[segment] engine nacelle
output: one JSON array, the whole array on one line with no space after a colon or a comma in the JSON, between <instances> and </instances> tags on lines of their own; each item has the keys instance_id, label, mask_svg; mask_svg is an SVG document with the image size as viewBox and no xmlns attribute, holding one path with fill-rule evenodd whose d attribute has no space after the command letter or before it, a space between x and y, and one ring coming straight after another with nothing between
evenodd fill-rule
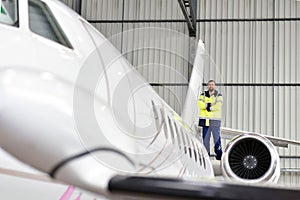
<instances>
[{"instance_id":1,"label":"engine nacelle","mask_svg":"<svg viewBox=\"0 0 300 200\"><path fill-rule=\"evenodd\" d=\"M231 181L249 183L275 183L278 181L280 174L280 161L278 153L276 149L272 143L267 139L261 135L252 133L240 135L231 140L227 146L224 153L222 158L221 165L223 176Z\"/></svg>"}]
</instances>

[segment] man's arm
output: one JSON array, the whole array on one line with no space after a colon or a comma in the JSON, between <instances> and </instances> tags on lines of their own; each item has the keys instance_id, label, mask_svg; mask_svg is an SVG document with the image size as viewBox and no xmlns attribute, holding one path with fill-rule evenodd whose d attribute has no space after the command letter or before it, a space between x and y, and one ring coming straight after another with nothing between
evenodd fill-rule
<instances>
[{"instance_id":1,"label":"man's arm","mask_svg":"<svg viewBox=\"0 0 300 200\"><path fill-rule=\"evenodd\" d=\"M198 102L198 106L200 109L201 110L206 110L206 104L204 98L205 98L204 93L202 93L199 98Z\"/></svg>"},{"instance_id":2,"label":"man's arm","mask_svg":"<svg viewBox=\"0 0 300 200\"><path fill-rule=\"evenodd\" d=\"M216 110L221 110L222 105L223 101L223 97L220 93L216 98L217 98L215 103L210 104L212 105L212 106L211 110L218 111Z\"/></svg>"}]
</instances>

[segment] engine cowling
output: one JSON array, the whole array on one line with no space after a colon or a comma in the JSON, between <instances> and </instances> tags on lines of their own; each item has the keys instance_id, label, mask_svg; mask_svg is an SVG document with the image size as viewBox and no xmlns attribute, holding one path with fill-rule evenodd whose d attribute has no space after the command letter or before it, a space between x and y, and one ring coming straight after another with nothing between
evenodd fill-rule
<instances>
[{"instance_id":1,"label":"engine cowling","mask_svg":"<svg viewBox=\"0 0 300 200\"><path fill-rule=\"evenodd\" d=\"M221 163L222 173L225 178L231 181L241 182L248 183L275 183L278 181L280 174L280 161L278 153L276 149L272 143L267 139L261 135L252 133L240 135L232 139L226 147L225 151L223 155Z\"/></svg>"}]
</instances>

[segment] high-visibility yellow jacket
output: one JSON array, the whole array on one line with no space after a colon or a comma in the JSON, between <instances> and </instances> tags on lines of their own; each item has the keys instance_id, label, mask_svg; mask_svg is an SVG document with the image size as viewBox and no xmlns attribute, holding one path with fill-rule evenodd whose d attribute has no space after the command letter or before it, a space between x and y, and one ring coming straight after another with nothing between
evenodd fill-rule
<instances>
[{"instance_id":1,"label":"high-visibility yellow jacket","mask_svg":"<svg viewBox=\"0 0 300 200\"><path fill-rule=\"evenodd\" d=\"M206 91L200 95L198 102L198 104L200 111L200 119L206 119L217 120L221 120L222 116L222 107L223 99L222 94L215 90L213 94L210 97L209 92L210 91Z\"/></svg>"}]
</instances>

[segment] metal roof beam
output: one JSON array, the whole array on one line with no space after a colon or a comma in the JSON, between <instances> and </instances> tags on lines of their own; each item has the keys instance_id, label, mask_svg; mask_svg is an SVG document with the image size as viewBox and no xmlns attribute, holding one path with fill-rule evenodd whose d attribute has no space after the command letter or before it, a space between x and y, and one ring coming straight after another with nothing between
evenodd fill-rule
<instances>
[{"instance_id":1,"label":"metal roof beam","mask_svg":"<svg viewBox=\"0 0 300 200\"><path fill-rule=\"evenodd\" d=\"M182 10L184 16L186 20L189 31L190 38L191 37L195 37L196 35L196 28L197 10L197 0L178 0L178 2Z\"/></svg>"},{"instance_id":2,"label":"metal roof beam","mask_svg":"<svg viewBox=\"0 0 300 200\"><path fill-rule=\"evenodd\" d=\"M75 0L75 11L80 15L81 15L82 5L82 0Z\"/></svg>"}]
</instances>

